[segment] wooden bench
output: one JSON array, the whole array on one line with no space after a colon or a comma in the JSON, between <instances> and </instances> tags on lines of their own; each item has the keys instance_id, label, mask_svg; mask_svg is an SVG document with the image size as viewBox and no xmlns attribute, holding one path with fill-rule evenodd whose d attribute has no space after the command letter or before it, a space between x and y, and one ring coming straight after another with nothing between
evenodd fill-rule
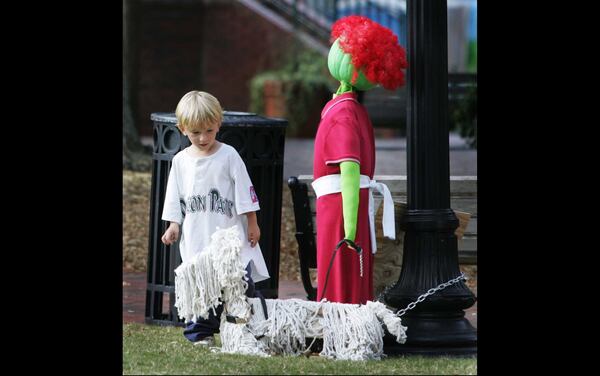
<instances>
[{"instance_id":1,"label":"wooden bench","mask_svg":"<svg viewBox=\"0 0 600 376\"><path fill-rule=\"evenodd\" d=\"M298 244L298 251L301 279L309 300L316 300L316 286L313 275L316 268L316 246L315 195L311 185L312 175L301 175L297 177L293 176L288 179L288 185L291 191L296 225L296 237ZM377 224L377 240L378 250L375 255L374 270L374 290L375 297L385 286L395 282L399 277L402 260L404 232L399 228L399 219L406 208L407 191L406 176L398 176L384 175L373 177L378 181L386 184L390 190L394 202L396 219L396 240L392 240L382 237L380 224ZM477 176L450 176L450 195L451 207L455 212L461 224L457 230L458 242L459 264L477 264ZM376 191L374 195L376 206L381 202L382 196ZM376 222L381 220L382 205L379 205Z\"/></svg>"}]
</instances>

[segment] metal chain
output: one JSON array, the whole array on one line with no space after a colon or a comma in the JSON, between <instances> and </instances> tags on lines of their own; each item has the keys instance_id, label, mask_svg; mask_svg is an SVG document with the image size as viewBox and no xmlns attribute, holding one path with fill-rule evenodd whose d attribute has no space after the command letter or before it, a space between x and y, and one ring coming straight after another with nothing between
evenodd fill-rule
<instances>
[{"instance_id":1,"label":"metal chain","mask_svg":"<svg viewBox=\"0 0 600 376\"><path fill-rule=\"evenodd\" d=\"M363 254L362 250L359 254L360 270L360 277L363 277Z\"/></svg>"},{"instance_id":2,"label":"metal chain","mask_svg":"<svg viewBox=\"0 0 600 376\"><path fill-rule=\"evenodd\" d=\"M416 301L412 302L405 308L397 311L395 315L399 317L403 315L408 311L412 309L419 303L425 300L429 296L453 284L457 283L461 280L468 280L464 273L461 272L461 275L444 283L443 283L436 287L430 289L425 293L418 297ZM392 285L385 287L383 292L379 294L377 300L382 302L382 298L392 286Z\"/></svg>"}]
</instances>

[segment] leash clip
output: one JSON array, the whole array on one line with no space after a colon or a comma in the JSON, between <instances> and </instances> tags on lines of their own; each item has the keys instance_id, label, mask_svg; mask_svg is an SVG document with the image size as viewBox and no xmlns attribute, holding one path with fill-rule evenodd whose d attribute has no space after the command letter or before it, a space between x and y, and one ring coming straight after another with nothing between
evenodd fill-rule
<instances>
[{"instance_id":1,"label":"leash clip","mask_svg":"<svg viewBox=\"0 0 600 376\"><path fill-rule=\"evenodd\" d=\"M359 256L360 268L360 276L362 279L363 275L363 251L361 247L356 244L356 243L349 239L344 238L337 244L335 250L337 251L343 244L347 244L349 248L355 251L356 251Z\"/></svg>"},{"instance_id":2,"label":"leash clip","mask_svg":"<svg viewBox=\"0 0 600 376\"><path fill-rule=\"evenodd\" d=\"M336 246L336 250L340 248L344 243L348 245L349 248L355 251L359 254L362 254L362 248L350 239L345 239L344 237Z\"/></svg>"}]
</instances>

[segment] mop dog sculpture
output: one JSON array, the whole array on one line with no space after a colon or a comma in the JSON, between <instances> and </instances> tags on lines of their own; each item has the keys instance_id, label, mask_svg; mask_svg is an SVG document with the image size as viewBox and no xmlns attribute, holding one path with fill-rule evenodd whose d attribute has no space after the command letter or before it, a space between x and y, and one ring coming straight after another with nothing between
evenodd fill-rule
<instances>
[{"instance_id":1,"label":"mop dog sculpture","mask_svg":"<svg viewBox=\"0 0 600 376\"><path fill-rule=\"evenodd\" d=\"M241 244L238 229L234 226L226 229L219 229L212 235L210 244L190 262L181 264L175 271L176 305L179 317L189 321L198 317L205 317L220 304L225 304L220 324L221 352L261 356L282 355L308 355L312 343L307 345L307 338L323 338L323 348L319 356L341 360L379 360L384 355L383 350L384 325L400 344L406 341L406 327L401 325L401 319L380 302L369 301L364 305L335 303L324 300L317 302L294 299L272 299L248 298L244 295L248 283L244 280L246 271L240 257Z\"/></svg>"}]
</instances>

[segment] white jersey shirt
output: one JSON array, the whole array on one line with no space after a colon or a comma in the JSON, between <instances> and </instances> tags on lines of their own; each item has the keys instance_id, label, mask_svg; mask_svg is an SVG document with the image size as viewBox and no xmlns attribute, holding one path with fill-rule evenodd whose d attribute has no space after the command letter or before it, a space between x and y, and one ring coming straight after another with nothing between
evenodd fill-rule
<instances>
[{"instance_id":1,"label":"white jersey shirt","mask_svg":"<svg viewBox=\"0 0 600 376\"><path fill-rule=\"evenodd\" d=\"M252 248L247 235L247 218L244 213L260 210L258 199L244 163L236 150L229 145L221 143L219 149L211 155L203 157L192 156L188 148L182 150L173 157L166 190L162 220L180 223L180 240L179 245L182 262L189 262L210 243L211 235L219 228L227 228L237 225L242 243L241 258L244 265L252 264L252 278L256 283L270 277L259 244Z\"/></svg>"}]
</instances>

